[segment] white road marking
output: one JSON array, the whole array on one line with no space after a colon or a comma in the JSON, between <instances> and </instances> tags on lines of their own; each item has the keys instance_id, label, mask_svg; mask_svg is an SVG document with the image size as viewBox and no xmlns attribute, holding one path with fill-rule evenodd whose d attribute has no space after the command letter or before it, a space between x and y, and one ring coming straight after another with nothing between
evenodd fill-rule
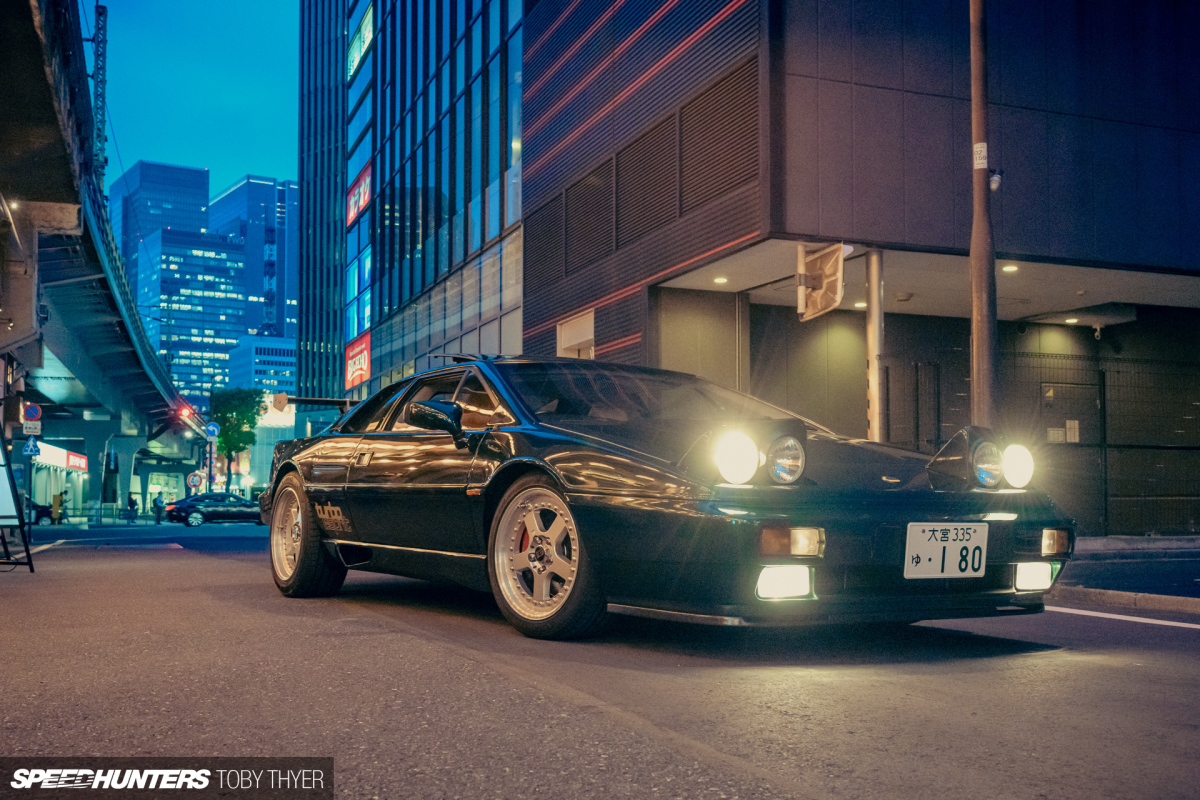
<instances>
[{"instance_id":1,"label":"white road marking","mask_svg":"<svg viewBox=\"0 0 1200 800\"><path fill-rule=\"evenodd\" d=\"M1146 618L1075 609L1060 607L1045 606L1045 611L1051 611L1120 620L1134 622L1196 629L1200 629L1200 624L1187 623Z\"/></svg>"},{"instance_id":2,"label":"white road marking","mask_svg":"<svg viewBox=\"0 0 1200 800\"><path fill-rule=\"evenodd\" d=\"M32 548L31 547L30 554L38 553L48 549L57 545L63 544L66 540L59 540L54 542Z\"/></svg>"}]
</instances>

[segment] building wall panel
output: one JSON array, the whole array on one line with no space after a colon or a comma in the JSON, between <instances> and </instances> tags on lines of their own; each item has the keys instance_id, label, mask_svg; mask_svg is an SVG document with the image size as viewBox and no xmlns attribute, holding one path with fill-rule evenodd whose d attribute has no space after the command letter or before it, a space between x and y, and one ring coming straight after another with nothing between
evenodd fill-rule
<instances>
[{"instance_id":1,"label":"building wall panel","mask_svg":"<svg viewBox=\"0 0 1200 800\"><path fill-rule=\"evenodd\" d=\"M891 89L904 89L904 28L902 22L902 0L852 0L852 24L853 80L856 84Z\"/></svg>"},{"instance_id":2,"label":"building wall panel","mask_svg":"<svg viewBox=\"0 0 1200 800\"><path fill-rule=\"evenodd\" d=\"M854 220L852 236L857 239L886 242L902 241L905 237L904 210L904 93L897 91L858 86L854 88L852 133L854 162L852 181Z\"/></svg>"}]
</instances>

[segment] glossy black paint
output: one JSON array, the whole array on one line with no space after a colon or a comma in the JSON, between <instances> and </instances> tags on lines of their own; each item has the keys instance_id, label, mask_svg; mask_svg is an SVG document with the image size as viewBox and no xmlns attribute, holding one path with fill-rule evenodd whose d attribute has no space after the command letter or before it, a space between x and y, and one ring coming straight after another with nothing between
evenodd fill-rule
<instances>
[{"instance_id":1,"label":"glossy black paint","mask_svg":"<svg viewBox=\"0 0 1200 800\"><path fill-rule=\"evenodd\" d=\"M420 375L388 401L384 421L398 419L418 379L475 371L494 392L506 414L504 424L466 429L457 445L447 423L427 421L443 430L354 431L356 409L318 436L277 444L270 489L259 498L263 520L269 523L274 488L286 472L299 471L331 548L352 568L449 581L486 591L487 534L500 497L519 476L535 470L553 477L566 496L609 603L773 623L863 619L921 619L1040 611L1044 592L1013 592L1014 561L1065 561L1040 555L1042 527L1074 527L1037 489L995 491L959 482L949 489L925 456L860 440L843 439L797 418L736 424L760 443L787 433L801 438L808 460L797 484L779 487L759 474L749 486L723 485L710 456L711 441L729 424L685 424L638 438L604 435L604 430L572 431L541 422L506 383L498 364L534 361L507 358L446 367ZM908 522L971 522L999 513L1016 519L990 519L986 570L983 578L906 580L902 573ZM825 528L824 557L762 557L758 550L758 525L772 521ZM754 590L763 565L804 564L814 566L815 598L761 601ZM447 417L445 403L433 409Z\"/></svg>"}]
</instances>

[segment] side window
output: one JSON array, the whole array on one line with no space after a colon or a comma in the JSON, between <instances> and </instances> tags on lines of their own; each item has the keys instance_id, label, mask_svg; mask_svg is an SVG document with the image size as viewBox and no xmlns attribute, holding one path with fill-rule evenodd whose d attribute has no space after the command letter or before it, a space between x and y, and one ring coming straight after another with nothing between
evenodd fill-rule
<instances>
[{"instance_id":1,"label":"side window","mask_svg":"<svg viewBox=\"0 0 1200 800\"><path fill-rule=\"evenodd\" d=\"M453 399L457 388L462 378L462 371L428 377L417 384L413 392L404 400L404 406L395 417L390 430L396 432L419 432L423 429L410 425L405 421L408 407L411 403L428 400L436 400L449 401Z\"/></svg>"},{"instance_id":2,"label":"side window","mask_svg":"<svg viewBox=\"0 0 1200 800\"><path fill-rule=\"evenodd\" d=\"M360 433L378 430L385 420L391 401L408 383L404 381L386 387L364 402L348 421L342 426L341 431L348 433Z\"/></svg>"},{"instance_id":3,"label":"side window","mask_svg":"<svg viewBox=\"0 0 1200 800\"><path fill-rule=\"evenodd\" d=\"M490 424L496 408L496 402L487 390L476 373L471 372L464 381L455 399L463 408L462 425L463 429L476 429L483 428Z\"/></svg>"}]
</instances>

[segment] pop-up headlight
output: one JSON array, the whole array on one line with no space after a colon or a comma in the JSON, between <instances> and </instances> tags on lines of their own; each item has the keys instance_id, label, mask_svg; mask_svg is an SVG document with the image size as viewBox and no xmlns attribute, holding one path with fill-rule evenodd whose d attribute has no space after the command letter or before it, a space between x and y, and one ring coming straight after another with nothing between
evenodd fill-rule
<instances>
[{"instance_id":1,"label":"pop-up headlight","mask_svg":"<svg viewBox=\"0 0 1200 800\"><path fill-rule=\"evenodd\" d=\"M755 442L747 435L739 431L726 431L717 441L713 451L714 460L723 479L730 484L745 484L753 478L760 464L761 455Z\"/></svg>"}]
</instances>

